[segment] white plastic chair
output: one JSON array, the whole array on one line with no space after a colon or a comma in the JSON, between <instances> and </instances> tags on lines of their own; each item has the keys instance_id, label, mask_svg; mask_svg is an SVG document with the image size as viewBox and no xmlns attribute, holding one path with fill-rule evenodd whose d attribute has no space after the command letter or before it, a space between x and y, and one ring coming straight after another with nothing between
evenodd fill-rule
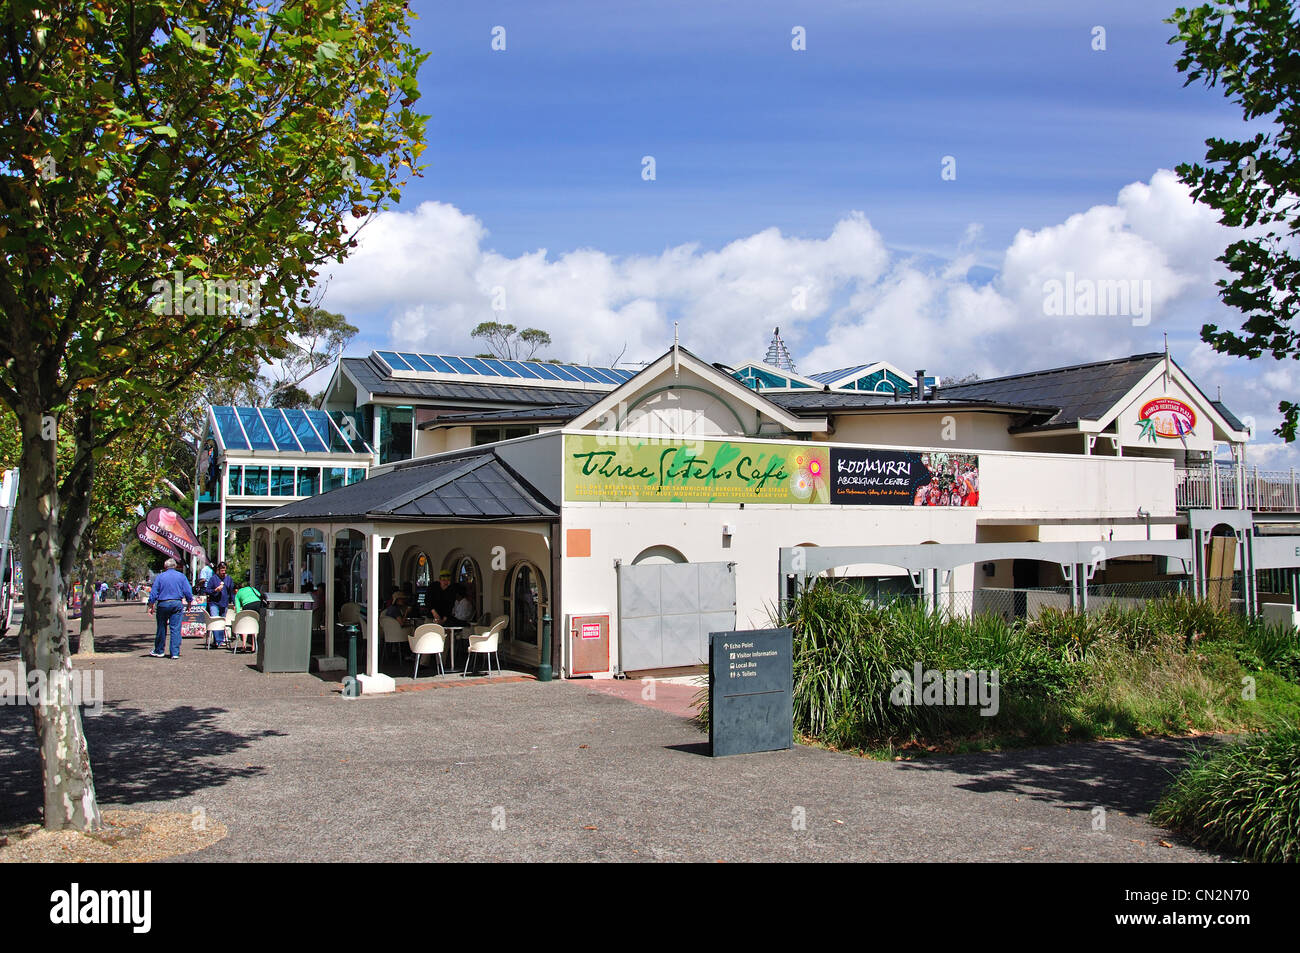
<instances>
[{"instance_id":1,"label":"white plastic chair","mask_svg":"<svg viewBox=\"0 0 1300 953\"><path fill-rule=\"evenodd\" d=\"M257 648L257 639L260 634L260 614L255 610L243 610L236 614L233 624L231 642L232 650L235 644L233 636L238 636L242 644L247 636L251 637L250 649L255 652Z\"/></svg>"},{"instance_id":2,"label":"white plastic chair","mask_svg":"<svg viewBox=\"0 0 1300 953\"><path fill-rule=\"evenodd\" d=\"M382 644L386 647L392 645L397 646L400 656L400 645L409 644L409 637L412 631L405 627L396 619L390 616L381 616L380 620L381 628Z\"/></svg>"},{"instance_id":3,"label":"white plastic chair","mask_svg":"<svg viewBox=\"0 0 1300 953\"><path fill-rule=\"evenodd\" d=\"M508 622L507 618L503 617L497 620L485 633L470 635L465 669L462 674L468 674L469 668L474 656L480 654L485 655L487 660L487 672L491 674L491 664L492 658L496 657L497 673L501 672L498 650L500 637Z\"/></svg>"},{"instance_id":4,"label":"white plastic chair","mask_svg":"<svg viewBox=\"0 0 1300 953\"><path fill-rule=\"evenodd\" d=\"M216 646L218 632L223 634L222 641L225 641L225 637L229 630L229 625L226 617L209 617L206 622L207 633L205 637L205 649L210 649Z\"/></svg>"},{"instance_id":5,"label":"white plastic chair","mask_svg":"<svg viewBox=\"0 0 1300 953\"><path fill-rule=\"evenodd\" d=\"M436 656L440 675L445 673L442 661L442 653L445 647L446 632L441 625L434 623L427 623L418 627L409 637L409 646L411 651L415 656L415 664L413 679L418 678L418 670L421 654L432 654Z\"/></svg>"},{"instance_id":6,"label":"white plastic chair","mask_svg":"<svg viewBox=\"0 0 1300 953\"><path fill-rule=\"evenodd\" d=\"M485 618L490 620L485 624L472 626L469 633L470 636L476 636L488 634L494 628L498 628L499 631L504 630L508 622L508 617L504 615L497 616L493 618L485 614Z\"/></svg>"}]
</instances>

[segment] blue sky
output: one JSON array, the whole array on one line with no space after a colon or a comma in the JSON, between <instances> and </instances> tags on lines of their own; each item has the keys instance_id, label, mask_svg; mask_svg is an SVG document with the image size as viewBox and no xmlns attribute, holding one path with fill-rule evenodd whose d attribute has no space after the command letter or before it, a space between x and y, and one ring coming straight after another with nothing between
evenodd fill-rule
<instances>
[{"instance_id":1,"label":"blue sky","mask_svg":"<svg viewBox=\"0 0 1300 953\"><path fill-rule=\"evenodd\" d=\"M415 1L417 42L432 53L421 74L421 110L430 115L427 176L410 186L402 204L434 198L476 215L490 227L492 247L504 254L593 246L611 254L650 253L690 240L711 248L774 225L789 235L820 236L850 209L863 209L895 248L951 254L969 222L980 221L991 248L1004 248L1019 227L1038 228L1113 198L1119 187L1200 155L1205 136L1240 129L1241 117L1218 93L1181 85L1163 3L1011 2L989 13L968 2L880 3L654 2L433 4ZM940 181L940 161L947 154L958 160L956 181ZM656 157L657 180L641 179L641 156ZM507 50L490 50L491 29L505 26ZM805 27L807 51L791 50L791 29ZM1092 51L1092 27L1106 28L1106 51Z\"/></svg>"},{"instance_id":2,"label":"blue sky","mask_svg":"<svg viewBox=\"0 0 1300 953\"><path fill-rule=\"evenodd\" d=\"M1276 404L1300 383L1288 366L1223 358L1198 342L1202 323L1240 324L1215 298L1216 257L1231 237L1167 170L1202 157L1207 136L1244 137L1241 113L1216 90L1183 86L1165 3L1004 2L992 10L954 0L891 5L878 2L506 2L453 5L414 0L416 45L432 53L421 71L420 111L429 115L425 175L408 183L400 205L368 225L352 258L337 267L324 301L362 328L349 353L387 346L457 353L482 350L467 331L483 319L544 328L556 339L548 356L595 362L652 360L669 344L677 321L685 343L709 359L733 362L760 356L778 323L803 371L879 359L954 375L975 372L985 377L1161 349L1167 331L1174 356L1212 397L1219 387L1235 412L1257 418L1263 438L1277 423ZM1067 274L1152 281L1157 309L1147 325L1116 317L1065 321L1043 315L1042 284ZM792 295L812 288L809 307L793 309ZM956 179L940 177L945 156L956 159ZM505 28L505 51L492 50L494 27ZM655 180L643 180L643 156L655 158ZM806 50L791 49L794 27L804 28ZM510 306L495 313L490 303L501 290ZM1095 27L1104 28L1105 50L1093 49Z\"/></svg>"}]
</instances>

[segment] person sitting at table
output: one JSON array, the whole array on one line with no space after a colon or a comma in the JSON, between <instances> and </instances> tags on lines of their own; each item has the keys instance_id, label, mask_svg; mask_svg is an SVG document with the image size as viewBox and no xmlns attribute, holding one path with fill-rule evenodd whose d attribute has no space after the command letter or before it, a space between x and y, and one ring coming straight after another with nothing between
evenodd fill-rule
<instances>
[{"instance_id":1,"label":"person sitting at table","mask_svg":"<svg viewBox=\"0 0 1300 953\"><path fill-rule=\"evenodd\" d=\"M407 617L410 611L408 598L405 592L398 590L393 593L391 605L383 611L383 615L398 620L401 625L407 626Z\"/></svg>"},{"instance_id":2,"label":"person sitting at table","mask_svg":"<svg viewBox=\"0 0 1300 953\"><path fill-rule=\"evenodd\" d=\"M473 624L474 610L465 586L459 584L454 587L455 597L452 610L450 624L457 626L468 627Z\"/></svg>"}]
</instances>

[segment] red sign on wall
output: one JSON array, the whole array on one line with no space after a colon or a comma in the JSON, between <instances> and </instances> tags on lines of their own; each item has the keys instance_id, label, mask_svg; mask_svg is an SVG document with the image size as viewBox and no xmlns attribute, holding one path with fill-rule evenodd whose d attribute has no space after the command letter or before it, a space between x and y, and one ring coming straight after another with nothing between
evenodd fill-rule
<instances>
[{"instance_id":1,"label":"red sign on wall","mask_svg":"<svg viewBox=\"0 0 1300 953\"><path fill-rule=\"evenodd\" d=\"M1194 409L1184 402L1175 398L1158 398L1147 402L1140 410L1138 417L1139 422L1149 420L1151 429L1159 438L1177 439L1192 435L1197 419Z\"/></svg>"}]
</instances>

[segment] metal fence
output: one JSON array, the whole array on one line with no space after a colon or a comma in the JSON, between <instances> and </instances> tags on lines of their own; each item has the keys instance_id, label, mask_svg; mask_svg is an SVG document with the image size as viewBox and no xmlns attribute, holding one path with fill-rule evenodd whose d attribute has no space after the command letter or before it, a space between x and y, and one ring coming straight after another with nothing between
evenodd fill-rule
<instances>
[{"instance_id":1,"label":"metal fence","mask_svg":"<svg viewBox=\"0 0 1300 953\"><path fill-rule=\"evenodd\" d=\"M1070 586L1027 588L985 588L962 591L941 590L925 599L920 592L897 598L937 607L938 612L951 617L969 617L983 614L1008 619L1033 619L1049 608L1063 611L1082 610L1092 613L1111 608L1138 608L1152 600L1179 595L1193 595L1192 581L1189 577L1178 579L1091 585L1087 586L1086 606L1076 606L1079 596ZM1239 573L1237 577L1208 580L1208 599L1234 611L1244 613Z\"/></svg>"},{"instance_id":2,"label":"metal fence","mask_svg":"<svg viewBox=\"0 0 1300 953\"><path fill-rule=\"evenodd\" d=\"M1248 509L1254 511L1300 511L1300 488L1296 471L1265 471L1255 467L1245 469L1243 486L1239 486L1237 470L1233 467L1219 465L1214 473L1209 466L1177 469L1175 488L1176 506L1181 509L1194 508ZM1244 488L1244 507L1241 492Z\"/></svg>"}]
</instances>

